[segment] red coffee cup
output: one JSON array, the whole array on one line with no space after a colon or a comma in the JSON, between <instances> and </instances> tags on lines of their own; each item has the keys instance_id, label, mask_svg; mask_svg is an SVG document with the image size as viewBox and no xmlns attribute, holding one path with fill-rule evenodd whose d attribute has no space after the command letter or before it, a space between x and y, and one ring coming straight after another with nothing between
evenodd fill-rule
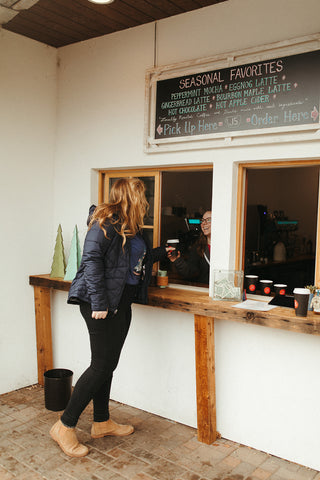
<instances>
[{"instance_id":1,"label":"red coffee cup","mask_svg":"<svg viewBox=\"0 0 320 480\"><path fill-rule=\"evenodd\" d=\"M246 293L249 294L256 294L257 287L258 281L258 276L256 275L245 275L245 285Z\"/></svg>"},{"instance_id":2,"label":"red coffee cup","mask_svg":"<svg viewBox=\"0 0 320 480\"><path fill-rule=\"evenodd\" d=\"M274 284L274 289L275 295L285 295L286 293L287 285L285 284Z\"/></svg>"},{"instance_id":3,"label":"red coffee cup","mask_svg":"<svg viewBox=\"0 0 320 480\"><path fill-rule=\"evenodd\" d=\"M310 290L305 288L296 288L293 290L294 296L294 305L296 316L305 317L307 316L308 312L308 304L309 300Z\"/></svg>"},{"instance_id":4,"label":"red coffee cup","mask_svg":"<svg viewBox=\"0 0 320 480\"><path fill-rule=\"evenodd\" d=\"M270 296L272 289L273 285L273 281L271 280L260 280L260 285L261 295Z\"/></svg>"}]
</instances>

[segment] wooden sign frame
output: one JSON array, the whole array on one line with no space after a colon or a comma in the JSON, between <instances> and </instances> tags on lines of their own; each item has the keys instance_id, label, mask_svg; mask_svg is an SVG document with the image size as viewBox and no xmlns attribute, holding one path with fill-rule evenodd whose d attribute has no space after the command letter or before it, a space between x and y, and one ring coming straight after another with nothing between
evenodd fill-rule
<instances>
[{"instance_id":1,"label":"wooden sign frame","mask_svg":"<svg viewBox=\"0 0 320 480\"><path fill-rule=\"evenodd\" d=\"M155 138L156 102L157 83L163 80L173 79L202 72L216 71L256 62L261 62L276 58L316 51L320 49L320 33L307 36L252 48L240 51L216 55L212 57L166 66L152 68L146 72L144 149L146 153L151 153L165 151L184 150L259 144L296 141L306 141L319 140L320 124L318 119L314 124L293 125L227 132L199 134L192 136L174 136L170 138Z\"/></svg>"}]
</instances>

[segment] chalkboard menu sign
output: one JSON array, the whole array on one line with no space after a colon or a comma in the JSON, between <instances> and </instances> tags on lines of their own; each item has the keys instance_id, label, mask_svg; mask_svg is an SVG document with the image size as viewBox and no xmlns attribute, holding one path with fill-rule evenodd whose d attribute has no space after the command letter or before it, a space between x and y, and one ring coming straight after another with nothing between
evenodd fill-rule
<instances>
[{"instance_id":1,"label":"chalkboard menu sign","mask_svg":"<svg viewBox=\"0 0 320 480\"><path fill-rule=\"evenodd\" d=\"M320 50L213 71L210 71L157 81L156 92L156 113L154 139L164 139L230 132L248 131L281 127L289 127L308 124L319 125L320 71Z\"/></svg>"}]
</instances>

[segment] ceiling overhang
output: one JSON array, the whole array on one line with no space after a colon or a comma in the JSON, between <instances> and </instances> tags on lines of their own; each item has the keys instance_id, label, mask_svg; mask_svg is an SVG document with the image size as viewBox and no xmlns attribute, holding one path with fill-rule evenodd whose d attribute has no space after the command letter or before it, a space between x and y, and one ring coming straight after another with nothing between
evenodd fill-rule
<instances>
[{"instance_id":1,"label":"ceiling overhang","mask_svg":"<svg viewBox=\"0 0 320 480\"><path fill-rule=\"evenodd\" d=\"M107 5L93 3L87 0L0 0L0 24L3 29L22 35L54 47L60 47L145 24L205 7L221 3L228 0L116 0L112 3Z\"/></svg>"}]
</instances>

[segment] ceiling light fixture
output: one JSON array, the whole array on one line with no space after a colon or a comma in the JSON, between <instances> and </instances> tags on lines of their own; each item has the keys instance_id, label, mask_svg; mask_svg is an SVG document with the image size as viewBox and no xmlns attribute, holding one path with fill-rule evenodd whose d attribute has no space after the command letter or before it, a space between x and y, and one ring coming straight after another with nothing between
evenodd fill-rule
<instances>
[{"instance_id":1,"label":"ceiling light fixture","mask_svg":"<svg viewBox=\"0 0 320 480\"><path fill-rule=\"evenodd\" d=\"M98 4L109 4L113 2L115 0L89 0L90 2Z\"/></svg>"}]
</instances>

